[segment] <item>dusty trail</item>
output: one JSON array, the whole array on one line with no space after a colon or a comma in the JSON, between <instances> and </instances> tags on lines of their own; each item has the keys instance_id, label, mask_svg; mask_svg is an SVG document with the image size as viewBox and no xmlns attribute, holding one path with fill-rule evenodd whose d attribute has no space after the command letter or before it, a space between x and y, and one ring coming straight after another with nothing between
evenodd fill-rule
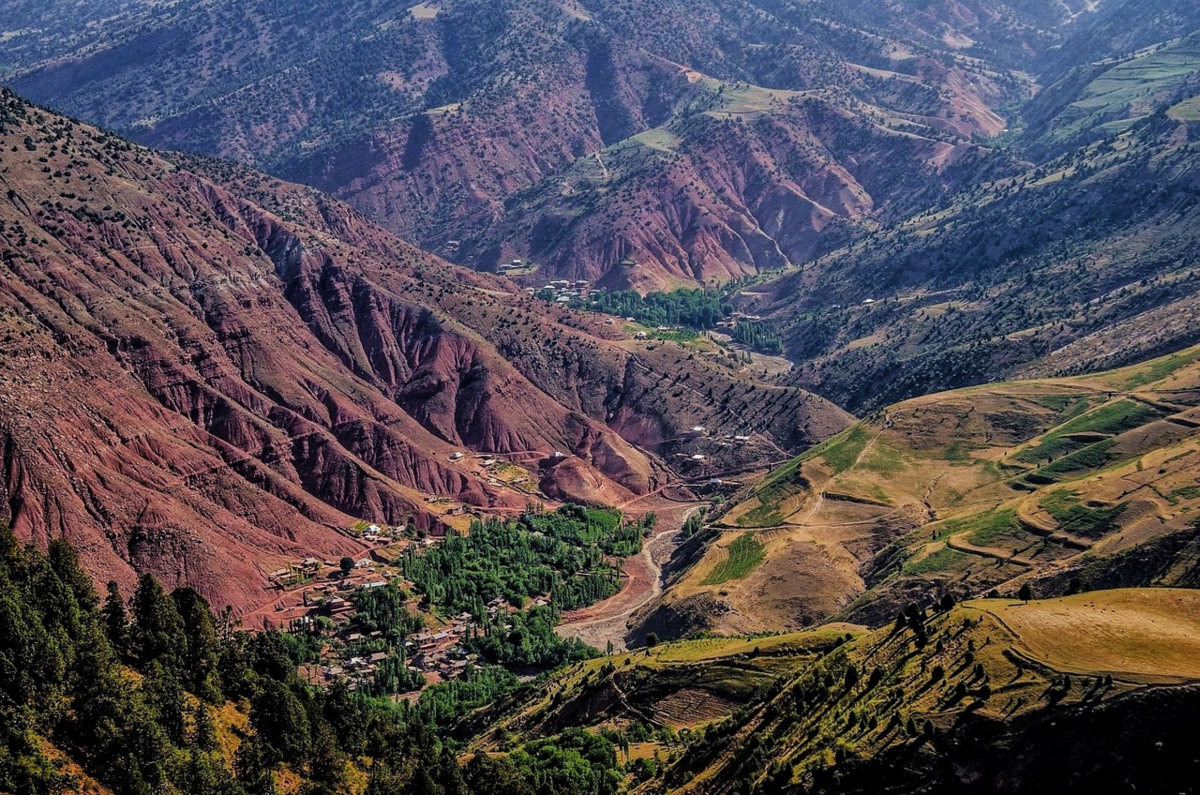
<instances>
[{"instance_id":1,"label":"dusty trail","mask_svg":"<svg viewBox=\"0 0 1200 795\"><path fill-rule=\"evenodd\" d=\"M627 579L621 591L608 599L585 608L565 615L557 630L562 637L574 637L603 650L610 641L616 651L626 650L625 638L627 621L632 614L661 595L663 591L663 567L670 557L684 523L691 514L708 503L696 502L681 503L671 501L656 494L651 494L623 506L627 509L636 503L638 512L653 511L659 518L654 532L638 555L626 561L624 569Z\"/></svg>"}]
</instances>

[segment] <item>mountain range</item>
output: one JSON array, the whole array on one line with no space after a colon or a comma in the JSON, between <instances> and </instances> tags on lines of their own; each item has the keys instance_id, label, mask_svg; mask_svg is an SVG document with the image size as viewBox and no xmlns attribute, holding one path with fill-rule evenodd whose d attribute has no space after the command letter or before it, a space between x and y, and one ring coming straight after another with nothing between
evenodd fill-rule
<instances>
[{"instance_id":1,"label":"mountain range","mask_svg":"<svg viewBox=\"0 0 1200 795\"><path fill-rule=\"evenodd\" d=\"M0 790L457 795L871 793L1192 791L1200 603L1200 6L1175 0L435 0L401 8L374 0L96 0L86 3L9 1L0 18L0 332L0 719ZM102 609L93 583L111 583Z\"/></svg>"},{"instance_id":2,"label":"mountain range","mask_svg":"<svg viewBox=\"0 0 1200 795\"><path fill-rule=\"evenodd\" d=\"M534 495L620 504L675 480L664 465L688 446L687 428L755 438L712 456L705 467L743 469L825 438L845 427L850 415L803 390L761 382L746 366L718 352L695 353L679 343L637 344L597 318L543 309L541 302L500 279L456 268L404 243L329 197L224 163L161 155L32 106L7 92L3 98L4 199L0 201L3 322L3 516L23 537L41 540L64 534L78 545L98 576L131 583L136 570L151 570L169 583L193 583L216 602L245 609L267 600L264 575L288 558L316 552L334 556L363 549L345 533L359 518L436 530L454 504L515 513ZM527 468L530 493L491 481L473 460L450 461L456 451L498 455Z\"/></svg>"},{"instance_id":3,"label":"mountain range","mask_svg":"<svg viewBox=\"0 0 1200 795\"><path fill-rule=\"evenodd\" d=\"M231 158L331 192L381 224L424 247L478 268L491 269L512 256L531 258L548 273L652 289L756 273L809 259L876 219L898 218L980 169L1004 171L1009 164L974 142L1004 133L1007 122L1000 112L1032 93L1022 63L1061 41L1077 9L1058 3L786 3L769 0L693 4L653 0L617 4L459 0L400 8L378 3L196 3L165 8L155 3L112 3L107 12L31 8L0 51L15 71L9 81L19 92L149 144ZM627 257L640 265L636 274L618 266Z\"/></svg>"}]
</instances>

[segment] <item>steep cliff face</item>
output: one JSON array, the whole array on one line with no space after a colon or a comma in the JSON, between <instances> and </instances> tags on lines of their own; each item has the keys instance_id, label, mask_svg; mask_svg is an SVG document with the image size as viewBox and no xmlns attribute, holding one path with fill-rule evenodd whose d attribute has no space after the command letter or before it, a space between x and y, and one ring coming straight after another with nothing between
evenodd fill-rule
<instances>
[{"instance_id":1,"label":"steep cliff face","mask_svg":"<svg viewBox=\"0 0 1200 795\"><path fill-rule=\"evenodd\" d=\"M637 351L599 319L552 311L500 281L450 266L409 246L319 193L217 162L167 159L103 133L33 108L6 92L0 104L0 141L4 154L0 210L0 436L3 440L0 518L35 542L66 534L82 549L96 576L130 583L135 571L152 570L167 582L195 584L215 603L246 609L263 601L262 576L285 557L352 553L358 543L340 532L357 519L438 527L426 497L447 497L482 509L517 510L526 496L491 483L470 462L449 460L456 449L513 455L544 464L555 450L569 456L571 477L546 480L556 497L619 502L650 491L672 475L660 460L623 438L608 419L659 413L664 435L714 414L704 395L672 387L684 374L724 386L747 377L714 364L662 358L660 375L628 402L619 388ZM762 420L764 434L793 447L814 435L808 413L841 428L845 415L818 400L807 413ZM765 454L769 445L734 455L744 465ZM805 393L782 389L793 402Z\"/></svg>"}]
</instances>

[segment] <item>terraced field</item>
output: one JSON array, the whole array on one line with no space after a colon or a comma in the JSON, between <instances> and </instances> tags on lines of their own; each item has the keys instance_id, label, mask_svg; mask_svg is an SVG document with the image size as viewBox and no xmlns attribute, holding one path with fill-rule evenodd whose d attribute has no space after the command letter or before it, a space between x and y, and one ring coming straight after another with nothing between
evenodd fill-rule
<instances>
[{"instance_id":1,"label":"terraced field","mask_svg":"<svg viewBox=\"0 0 1200 795\"><path fill-rule=\"evenodd\" d=\"M986 600L968 603L970 607L986 611L997 617L1017 638L1017 648L1033 661L1063 672L1092 675L1102 674L1133 682L1179 683L1200 680L1200 591L1176 589L1122 589L1082 594L1026 604L1009 600Z\"/></svg>"},{"instance_id":2,"label":"terraced field","mask_svg":"<svg viewBox=\"0 0 1200 795\"><path fill-rule=\"evenodd\" d=\"M764 547L756 540L754 531L740 533L726 550L727 556L717 564L703 582L708 585L714 585L744 578L760 564L764 557Z\"/></svg>"},{"instance_id":3,"label":"terraced field","mask_svg":"<svg viewBox=\"0 0 1200 795\"><path fill-rule=\"evenodd\" d=\"M943 765L971 739L970 727L984 726L988 737L1004 731L1005 724L1056 726L1079 714L1105 713L1142 698L1180 699L1176 689L1161 686L1200 682L1200 591L1159 588L1104 590L1027 603L1009 599L974 600L944 609L908 610L903 621L871 632L833 625L816 631L764 637L708 638L675 642L579 664L556 675L528 701L513 706L501 732L478 738L474 746L487 750L498 736L519 741L551 728L625 729L639 722L682 732L662 736L648 751L661 761L661 772L632 792L724 793L739 781L755 784L758 792L780 792L792 787L816 789L833 768L845 776L878 762L888 776L929 775L926 765ZM1159 733L1151 728L1130 730L1156 740ZM965 757L960 770L972 770Z\"/></svg>"},{"instance_id":4,"label":"terraced field","mask_svg":"<svg viewBox=\"0 0 1200 795\"><path fill-rule=\"evenodd\" d=\"M1038 595L1062 595L1070 584L1167 585L1185 582L1187 568L1171 562L1195 553L1200 533L1200 347L1138 365L1088 377L1003 383L919 398L892 406L774 470L763 482L738 494L714 524L723 536L665 598L669 601L704 594L712 606L710 629L735 633L782 626L792 630L835 617L875 625L886 622L910 600L909 588L947 589L966 599L995 591L1014 594L1027 581ZM1146 571L1126 565L1136 552L1156 562Z\"/></svg>"},{"instance_id":5,"label":"terraced field","mask_svg":"<svg viewBox=\"0 0 1200 795\"><path fill-rule=\"evenodd\" d=\"M1053 134L1056 138L1065 139L1080 131L1098 128L1113 131L1121 130L1150 113L1200 71L1200 40L1194 35L1170 45L1142 53L1103 72L1086 87L1080 100L1073 103L1061 114ZM1186 115L1189 110L1185 107L1182 112Z\"/></svg>"}]
</instances>

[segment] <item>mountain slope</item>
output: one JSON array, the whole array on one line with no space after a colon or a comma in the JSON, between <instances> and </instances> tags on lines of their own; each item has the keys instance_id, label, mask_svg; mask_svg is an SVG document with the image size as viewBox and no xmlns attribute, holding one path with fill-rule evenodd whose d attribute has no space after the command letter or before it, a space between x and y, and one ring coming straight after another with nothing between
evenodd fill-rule
<instances>
[{"instance_id":1,"label":"mountain slope","mask_svg":"<svg viewBox=\"0 0 1200 795\"><path fill-rule=\"evenodd\" d=\"M470 459L448 460L458 448L504 455L524 466L548 496L620 503L674 479L657 454L641 452L618 432L666 457L697 443L682 430L702 423L731 435L754 417L755 443L712 453L709 466L750 466L834 433L848 422L845 413L796 389L762 385L737 366L669 344L639 343L596 320L554 310L498 281L454 268L414 249L318 193L217 162L175 163L109 135L34 108L8 93L3 95L4 192L0 205L0 289L5 343L0 355L3 444L2 515L25 540L64 535L76 542L97 577L129 583L135 570L151 570L169 584L188 582L219 603L244 608L265 601L263 573L304 554L338 555L359 547L343 533L357 519L438 528L447 506L433 497L499 511L521 509L530 496L493 480ZM730 399L715 412L707 396L718 389Z\"/></svg>"},{"instance_id":2,"label":"mountain slope","mask_svg":"<svg viewBox=\"0 0 1200 795\"><path fill-rule=\"evenodd\" d=\"M691 4L668 0L640 0L627 4L458 0L399 8L380 3L240 3L217 1L173 6L129 4L99 23L66 9L58 26L52 10L30 13L40 27L15 32L0 48L16 69L15 88L37 99L156 145L234 158L335 193L394 231L473 266L491 267L503 257L534 257L549 272L598 278L630 254L660 282L756 273L821 249L816 242L831 217L856 227L870 209L884 217L907 206L901 199L927 181L942 182L944 166L972 150L972 137L999 135L1007 124L997 110L1028 94L1028 80L1015 71L1027 57L1060 40L1076 9L1050 2L820 3L791 4L768 0ZM607 173L594 156L627 142L689 134L688 119L698 113L723 111L741 119L738 94L814 92L827 118L845 117L853 145L840 151L813 144L827 130L784 103L757 108L765 123L722 148L710 133L700 135L693 158L644 159L639 174ZM557 193L571 189L593 163L608 182L568 214L583 216L578 228L563 226L563 208L546 206ZM667 183L683 191L678 220L638 222L646 192ZM854 179L885 158L897 186ZM604 221L637 227L595 239ZM762 135L775 150L746 157ZM685 216L710 212L716 217L691 225ZM551 233L569 237L561 246L546 247Z\"/></svg>"},{"instance_id":3,"label":"mountain slope","mask_svg":"<svg viewBox=\"0 0 1200 795\"><path fill-rule=\"evenodd\" d=\"M633 636L650 630L678 637L696 628L741 633L808 626L836 618L879 627L911 601L927 603L947 591L962 599L996 590L1011 594L1027 583L1037 595L1055 595L1072 589L1151 585L1193 586L1197 581L1200 428L1200 351L1196 348L1142 365L1084 378L1013 382L918 398L886 408L832 440L806 452L733 500L708 531L688 541L692 565L681 572L658 606L645 611Z\"/></svg>"},{"instance_id":4,"label":"mountain slope","mask_svg":"<svg viewBox=\"0 0 1200 795\"><path fill-rule=\"evenodd\" d=\"M750 793L1085 792L1126 788L1155 792L1186 791L1193 763L1185 731L1197 704L1195 651L1200 633L1200 604L1193 590L1158 588L1097 591L1047 601L975 600L947 608L911 609L902 623L867 633L836 627L764 637L679 641L581 664L550 678L545 688L520 693L484 714L490 727L478 733L476 748L489 750L574 726L596 727L625 740L629 764L631 792ZM465 733L484 722L478 719L461 727Z\"/></svg>"},{"instance_id":5,"label":"mountain slope","mask_svg":"<svg viewBox=\"0 0 1200 795\"><path fill-rule=\"evenodd\" d=\"M1105 133L1017 176L985 181L941 204L807 265L741 291L736 299L743 311L759 315L784 336L788 357L799 363L793 383L811 388L854 411L869 411L907 397L1020 375L1080 372L1139 361L1196 343L1195 326L1186 319L1196 312L1197 142L1200 126L1183 111L1189 100L1173 96L1124 130Z\"/></svg>"}]
</instances>

